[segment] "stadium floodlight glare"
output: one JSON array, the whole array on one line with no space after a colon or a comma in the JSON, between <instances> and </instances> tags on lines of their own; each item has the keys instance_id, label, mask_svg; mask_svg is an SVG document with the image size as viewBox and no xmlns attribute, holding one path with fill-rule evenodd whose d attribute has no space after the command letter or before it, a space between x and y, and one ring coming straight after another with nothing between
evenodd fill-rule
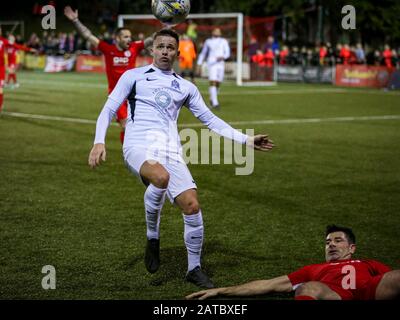
<instances>
[{"instance_id":1,"label":"stadium floodlight glare","mask_svg":"<svg viewBox=\"0 0 400 320\"><path fill-rule=\"evenodd\" d=\"M186 21L191 20L195 22L205 19L212 19L214 23L208 24L208 28L213 25L216 27L221 25L217 24L221 21L227 21L236 29L229 38L231 46L234 39L236 59L235 68L236 80L236 84L240 86L243 84L243 18L243 13L208 13L206 14L189 14ZM157 21L153 15L118 15L118 27L129 27L131 23L136 21L137 23L133 24L134 27L130 28L134 33L144 32L146 28L154 32L157 26L159 30L160 25L154 25L154 31L149 27L149 23L146 27L145 23L137 24L141 21ZM222 28L223 36L227 37L225 28ZM207 33L207 38L212 33L210 29ZM179 24L173 28L179 31Z\"/></svg>"}]
</instances>

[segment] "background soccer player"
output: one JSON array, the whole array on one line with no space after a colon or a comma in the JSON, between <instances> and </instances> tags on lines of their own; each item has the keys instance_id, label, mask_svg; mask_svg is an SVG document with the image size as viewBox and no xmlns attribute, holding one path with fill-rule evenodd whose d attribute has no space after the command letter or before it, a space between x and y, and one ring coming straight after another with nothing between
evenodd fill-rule
<instances>
[{"instance_id":1,"label":"background soccer player","mask_svg":"<svg viewBox=\"0 0 400 320\"><path fill-rule=\"evenodd\" d=\"M224 78L225 62L230 56L230 48L228 42L225 38L221 37L222 34L220 28L215 28L212 32L212 37L206 40L204 44L198 59L197 64L199 68L206 59L207 62L209 83L209 87L210 103L213 108L219 108L218 93L220 85Z\"/></svg>"},{"instance_id":2,"label":"background soccer player","mask_svg":"<svg viewBox=\"0 0 400 320\"><path fill-rule=\"evenodd\" d=\"M2 30L0 26L0 112L2 111L3 103L3 92L5 77L6 72L5 59L5 54L6 48L12 48L16 50L22 50L27 51L36 52L36 50L25 46L14 43L13 41L11 42L7 39L2 37Z\"/></svg>"},{"instance_id":3,"label":"background soccer player","mask_svg":"<svg viewBox=\"0 0 400 320\"><path fill-rule=\"evenodd\" d=\"M152 273L157 271L160 265L159 252L159 228L161 211L166 196L182 210L184 223L184 239L188 256L188 272L185 279L201 287L214 287L211 281L201 268L200 260L204 233L202 213L197 196L197 187L186 164L183 159L177 124L179 113L182 107L186 106L202 123L215 132L242 144L246 144L258 150L267 151L273 148L273 143L264 135L250 137L239 132L217 117L209 110L195 85L177 75L172 69L173 63L179 55L179 35L170 29L163 29L153 36L153 64L125 72L110 95L97 121L95 142L88 159L90 167L95 168L106 157L105 140L106 132L112 118L122 101L128 98L129 103L126 136L123 149L124 159L129 170L137 176L147 187L144 196L144 200L147 228L147 243L145 257L145 264L148 271Z\"/></svg>"},{"instance_id":4,"label":"background soccer player","mask_svg":"<svg viewBox=\"0 0 400 320\"><path fill-rule=\"evenodd\" d=\"M132 35L130 30L126 28L118 28L115 32L115 44L111 45L93 35L91 31L78 20L78 10L74 11L70 6L66 6L64 10L65 16L72 22L79 33L95 47L104 54L105 59L108 84L108 94L113 90L122 74L126 71L135 67L136 59L141 50L151 45L151 38L148 38L143 41L132 41ZM116 118L121 127L120 139L123 144L127 115L127 102L123 101L116 114Z\"/></svg>"},{"instance_id":5,"label":"background soccer player","mask_svg":"<svg viewBox=\"0 0 400 320\"><path fill-rule=\"evenodd\" d=\"M187 299L205 299L219 295L236 296L244 296L259 295L271 293L282 293L295 291L295 300L387 300L400 298L400 270L390 271L389 267L375 260L361 260L351 258L356 251L355 236L350 228L332 225L327 227L325 249L326 263L308 265L290 274L267 280L254 281L236 286L200 291L187 296Z\"/></svg>"}]
</instances>

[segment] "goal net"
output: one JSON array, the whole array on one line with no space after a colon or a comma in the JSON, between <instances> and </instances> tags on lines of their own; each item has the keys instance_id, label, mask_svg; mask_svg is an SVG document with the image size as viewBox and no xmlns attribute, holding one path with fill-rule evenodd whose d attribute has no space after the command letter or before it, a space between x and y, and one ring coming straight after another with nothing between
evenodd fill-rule
<instances>
[{"instance_id":1,"label":"goal net","mask_svg":"<svg viewBox=\"0 0 400 320\"><path fill-rule=\"evenodd\" d=\"M252 64L250 56L245 52L251 40L251 28L248 24L244 24L244 17L242 13L212 13L210 14L190 14L184 23L178 24L173 28L180 34L187 34L193 40L198 54L200 53L204 41L211 36L212 30L217 27L221 29L223 37L228 40L231 50L231 56L225 64L225 79L229 79L235 81L237 85L256 84L270 84L274 79L273 67L269 71L263 70ZM141 38L149 36L164 26L152 15L119 15L118 20L118 26L127 28L131 30L135 39ZM201 76L205 78L208 74L207 65L203 64ZM141 65L149 63L149 57L143 57L139 63ZM179 65L175 64L174 69L179 71Z\"/></svg>"}]
</instances>

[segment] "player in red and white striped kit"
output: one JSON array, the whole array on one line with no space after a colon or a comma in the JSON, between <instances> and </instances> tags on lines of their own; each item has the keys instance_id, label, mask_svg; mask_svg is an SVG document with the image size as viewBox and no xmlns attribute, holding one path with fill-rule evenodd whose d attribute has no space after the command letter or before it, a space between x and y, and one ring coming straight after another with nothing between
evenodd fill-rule
<instances>
[{"instance_id":1,"label":"player in red and white striped kit","mask_svg":"<svg viewBox=\"0 0 400 320\"><path fill-rule=\"evenodd\" d=\"M79 21L78 16L78 10L74 11L68 5L64 10L65 16L72 22L79 33L95 47L104 54L105 59L108 84L108 93L112 92L122 74L126 71L135 67L136 59L141 50L145 48L145 43L146 41L146 46L151 45L152 39L147 39L144 41L132 41L131 31L126 28L118 28L115 33L115 44L111 45L93 35L90 30ZM124 140L125 129L127 118L127 101L124 101L121 105L116 115L116 118L121 127L120 138L122 144Z\"/></svg>"}]
</instances>

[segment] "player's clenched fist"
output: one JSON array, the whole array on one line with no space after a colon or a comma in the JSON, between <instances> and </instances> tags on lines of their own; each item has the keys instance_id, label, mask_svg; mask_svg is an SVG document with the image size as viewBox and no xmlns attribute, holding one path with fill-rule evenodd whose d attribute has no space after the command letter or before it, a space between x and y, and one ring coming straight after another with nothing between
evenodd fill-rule
<instances>
[{"instance_id":1,"label":"player's clenched fist","mask_svg":"<svg viewBox=\"0 0 400 320\"><path fill-rule=\"evenodd\" d=\"M91 168L93 169L97 166L100 165L100 160L105 161L106 159L106 152L105 145L101 143L98 143L94 145L89 155L88 163Z\"/></svg>"}]
</instances>

